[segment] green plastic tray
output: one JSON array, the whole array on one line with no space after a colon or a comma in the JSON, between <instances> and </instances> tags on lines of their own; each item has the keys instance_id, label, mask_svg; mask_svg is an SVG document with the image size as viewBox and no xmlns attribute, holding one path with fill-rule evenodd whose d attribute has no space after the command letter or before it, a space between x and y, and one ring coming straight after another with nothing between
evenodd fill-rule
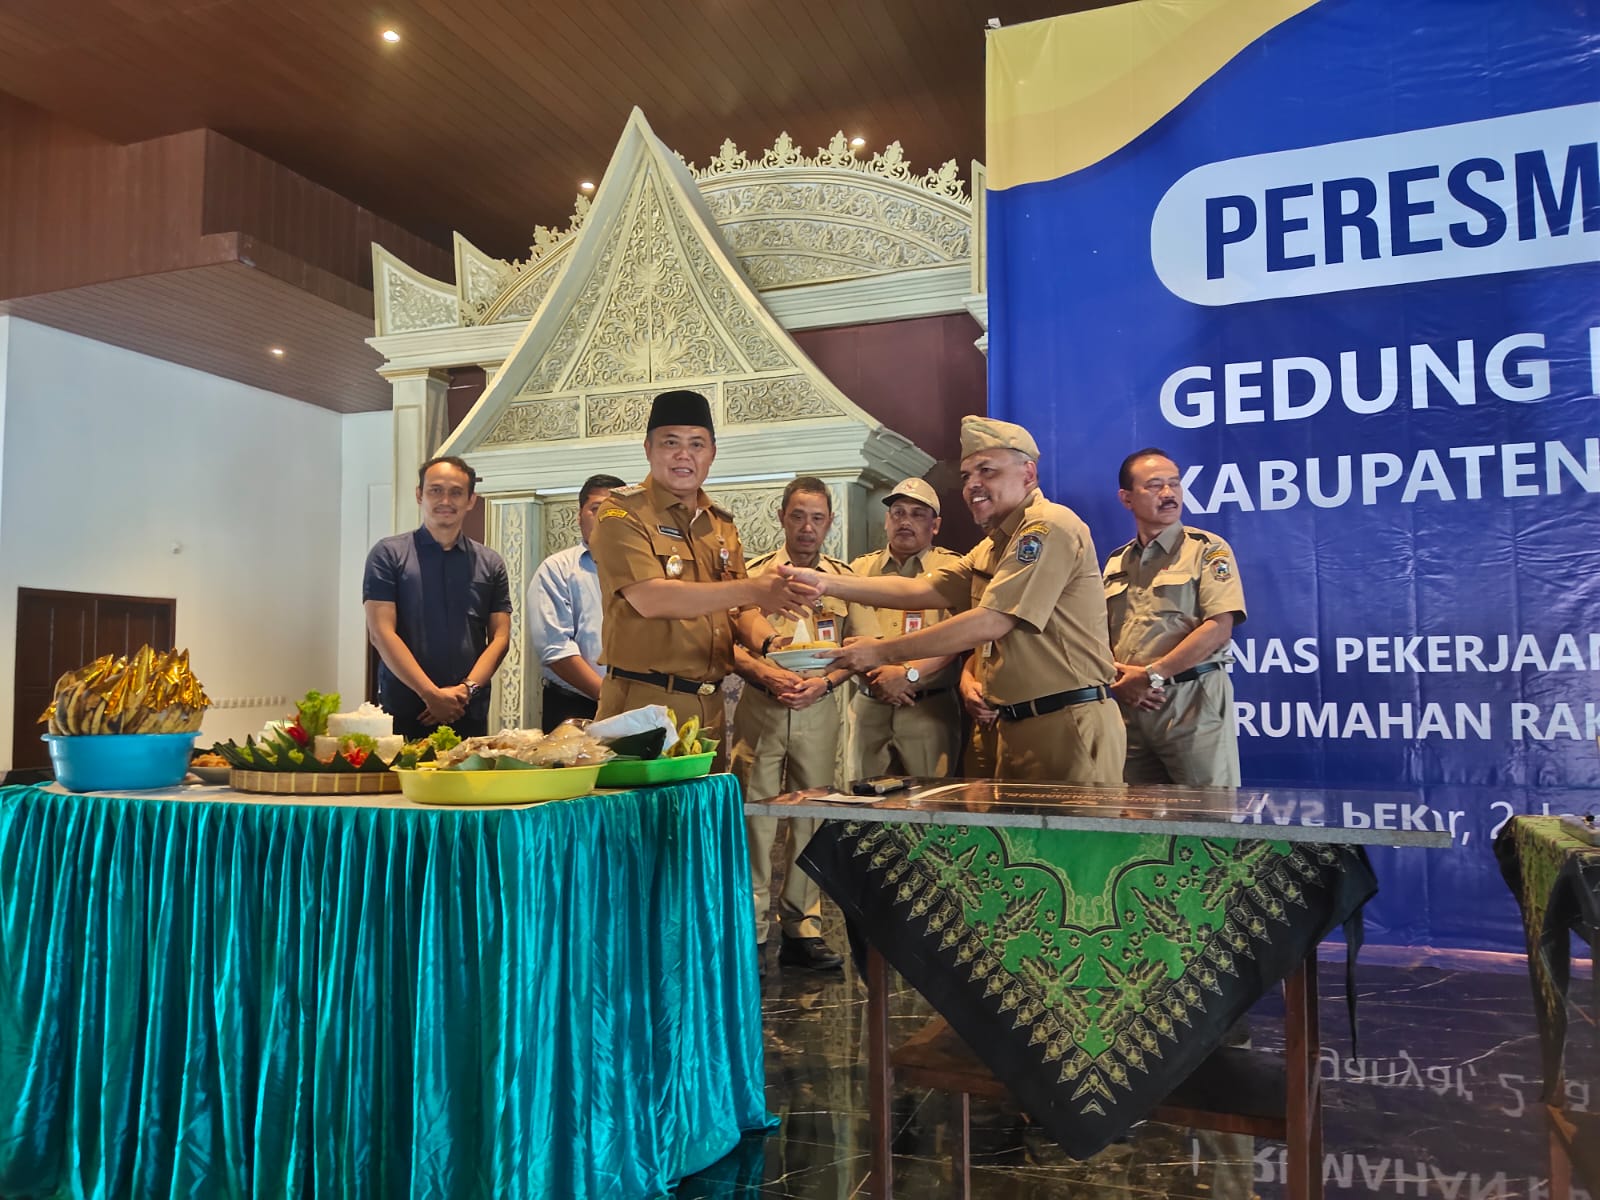
<instances>
[{"instance_id":1,"label":"green plastic tray","mask_svg":"<svg viewBox=\"0 0 1600 1200\"><path fill-rule=\"evenodd\" d=\"M601 765L597 786L606 787L631 787L701 778L709 773L716 753L712 752L689 756L667 757L645 760L613 760Z\"/></svg>"}]
</instances>

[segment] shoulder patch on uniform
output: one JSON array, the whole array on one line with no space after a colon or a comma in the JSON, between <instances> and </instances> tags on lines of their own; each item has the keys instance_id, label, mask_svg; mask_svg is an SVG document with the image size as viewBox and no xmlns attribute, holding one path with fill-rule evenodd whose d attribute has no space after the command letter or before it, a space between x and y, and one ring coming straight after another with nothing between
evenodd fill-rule
<instances>
[{"instance_id":1,"label":"shoulder patch on uniform","mask_svg":"<svg viewBox=\"0 0 1600 1200\"><path fill-rule=\"evenodd\" d=\"M1047 521L1036 520L1024 523L1019 529L1017 535L1019 539L1023 536L1031 534L1038 534L1041 538L1049 532L1051 527Z\"/></svg>"},{"instance_id":2,"label":"shoulder patch on uniform","mask_svg":"<svg viewBox=\"0 0 1600 1200\"><path fill-rule=\"evenodd\" d=\"M1218 544L1210 544L1204 553L1202 559L1203 563L1209 563L1229 557L1228 547Z\"/></svg>"},{"instance_id":3,"label":"shoulder patch on uniform","mask_svg":"<svg viewBox=\"0 0 1600 1200\"><path fill-rule=\"evenodd\" d=\"M630 515L628 511L620 506L610 505L600 509L597 515L597 521L601 521L614 518L625 518Z\"/></svg>"},{"instance_id":4,"label":"shoulder patch on uniform","mask_svg":"<svg viewBox=\"0 0 1600 1200\"><path fill-rule=\"evenodd\" d=\"M1225 557L1219 557L1212 560L1208 555L1208 560L1214 578L1219 581L1225 581L1232 576L1232 569L1230 561Z\"/></svg>"},{"instance_id":5,"label":"shoulder patch on uniform","mask_svg":"<svg viewBox=\"0 0 1600 1200\"><path fill-rule=\"evenodd\" d=\"M1030 531L1019 535L1016 541L1015 556L1018 562L1026 564L1037 561L1041 554L1044 538L1043 532Z\"/></svg>"}]
</instances>

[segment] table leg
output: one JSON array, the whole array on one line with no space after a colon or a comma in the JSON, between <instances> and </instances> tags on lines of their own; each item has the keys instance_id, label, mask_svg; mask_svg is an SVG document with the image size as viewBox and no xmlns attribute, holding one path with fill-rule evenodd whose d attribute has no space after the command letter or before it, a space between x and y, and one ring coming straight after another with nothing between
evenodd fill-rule
<instances>
[{"instance_id":1,"label":"table leg","mask_svg":"<svg viewBox=\"0 0 1600 1200\"><path fill-rule=\"evenodd\" d=\"M870 1194L878 1200L891 1200L893 1194L892 1123L892 1100L893 1076L889 1053L889 989L887 964L877 949L869 943L866 954L868 1074L871 1150L871 1173Z\"/></svg>"},{"instance_id":2,"label":"table leg","mask_svg":"<svg viewBox=\"0 0 1600 1200\"><path fill-rule=\"evenodd\" d=\"M1315 951L1285 980L1286 1038L1286 1088L1287 1194L1290 1200L1322 1200L1322 1132L1320 1094L1320 1034Z\"/></svg>"},{"instance_id":3,"label":"table leg","mask_svg":"<svg viewBox=\"0 0 1600 1200\"><path fill-rule=\"evenodd\" d=\"M969 1092L959 1092L958 1119L958 1131L955 1156L956 1190L958 1200L971 1200L971 1098Z\"/></svg>"}]
</instances>

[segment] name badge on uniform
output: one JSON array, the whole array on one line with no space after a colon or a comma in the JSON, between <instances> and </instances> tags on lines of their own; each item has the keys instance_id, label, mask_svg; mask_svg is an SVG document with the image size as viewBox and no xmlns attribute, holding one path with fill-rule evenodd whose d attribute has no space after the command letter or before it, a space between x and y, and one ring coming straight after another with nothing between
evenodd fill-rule
<instances>
[{"instance_id":1,"label":"name badge on uniform","mask_svg":"<svg viewBox=\"0 0 1600 1200\"><path fill-rule=\"evenodd\" d=\"M658 525L658 531L666 536L682 539L684 535L678 528L665 525Z\"/></svg>"},{"instance_id":2,"label":"name badge on uniform","mask_svg":"<svg viewBox=\"0 0 1600 1200\"><path fill-rule=\"evenodd\" d=\"M728 572L730 568L730 559L731 555L729 549L723 546L719 552L721 568L724 573Z\"/></svg>"},{"instance_id":3,"label":"name badge on uniform","mask_svg":"<svg viewBox=\"0 0 1600 1200\"><path fill-rule=\"evenodd\" d=\"M817 640L833 642L837 640L835 619L830 618L825 619L819 619L816 623Z\"/></svg>"},{"instance_id":4,"label":"name badge on uniform","mask_svg":"<svg viewBox=\"0 0 1600 1200\"><path fill-rule=\"evenodd\" d=\"M919 612L908 612L904 615L903 632L908 633L917 632L923 628L923 614Z\"/></svg>"},{"instance_id":5,"label":"name badge on uniform","mask_svg":"<svg viewBox=\"0 0 1600 1200\"><path fill-rule=\"evenodd\" d=\"M679 555L675 554L668 558L666 565L666 573L669 578L677 578L681 577L683 570L683 563L682 559Z\"/></svg>"}]
</instances>

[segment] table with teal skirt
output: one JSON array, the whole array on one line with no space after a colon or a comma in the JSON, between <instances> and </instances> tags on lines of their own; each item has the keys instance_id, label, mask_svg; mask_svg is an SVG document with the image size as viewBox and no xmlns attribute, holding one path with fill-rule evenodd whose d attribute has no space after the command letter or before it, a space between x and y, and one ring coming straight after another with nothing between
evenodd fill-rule
<instances>
[{"instance_id":1,"label":"table with teal skirt","mask_svg":"<svg viewBox=\"0 0 1600 1200\"><path fill-rule=\"evenodd\" d=\"M515 809L425 809L396 796L327 799L252 796L212 787L125 796L0 787L0 1195L129 1197L562 1198L656 1196L735 1149L742 1132L765 1128L760 1001L750 928L750 881L740 791L731 775Z\"/></svg>"}]
</instances>

